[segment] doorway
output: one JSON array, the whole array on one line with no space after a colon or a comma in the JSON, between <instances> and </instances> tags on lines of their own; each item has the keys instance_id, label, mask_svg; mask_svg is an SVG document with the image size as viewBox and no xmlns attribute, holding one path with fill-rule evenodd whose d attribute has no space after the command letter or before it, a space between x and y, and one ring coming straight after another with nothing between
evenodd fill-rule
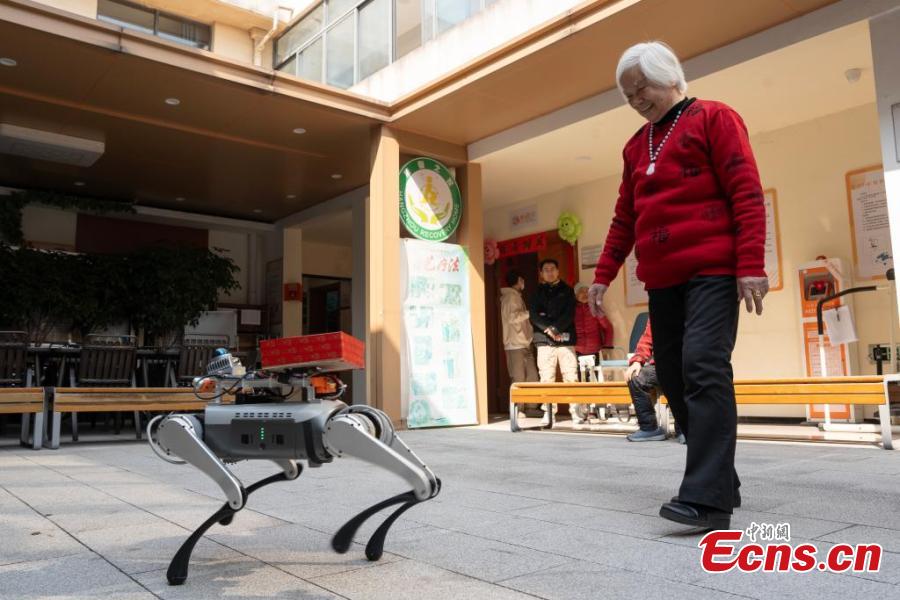
<instances>
[{"instance_id":1,"label":"doorway","mask_svg":"<svg viewBox=\"0 0 900 600\"><path fill-rule=\"evenodd\" d=\"M502 324L500 312L500 289L505 286L505 275L512 270L518 271L525 279L524 297L527 305L530 297L536 291L539 284L538 266L543 259L552 258L559 262L560 278L572 287L578 281L578 267L576 247L560 238L556 229L500 242L501 258L485 268L485 313L487 317L488 409L491 415L509 415L509 389L510 383L503 343ZM566 406L560 406L560 414L567 412Z\"/></svg>"}]
</instances>

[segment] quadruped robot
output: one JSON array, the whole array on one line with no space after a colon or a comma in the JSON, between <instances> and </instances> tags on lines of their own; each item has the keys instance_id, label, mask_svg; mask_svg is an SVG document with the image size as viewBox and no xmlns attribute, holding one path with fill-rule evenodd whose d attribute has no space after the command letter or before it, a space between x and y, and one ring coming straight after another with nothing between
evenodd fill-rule
<instances>
[{"instance_id":1,"label":"quadruped robot","mask_svg":"<svg viewBox=\"0 0 900 600\"><path fill-rule=\"evenodd\" d=\"M190 464L211 478L222 490L227 501L187 539L171 561L167 574L169 585L181 585L187 578L189 562L195 544L213 524L229 525L236 513L246 506L250 494L268 484L297 479L303 470L299 460L306 460L309 467L315 468L343 456L353 456L394 473L404 479L413 489L371 506L346 522L333 537L331 546L338 554L347 552L359 527L369 518L385 508L401 505L385 519L368 541L365 551L368 560L377 561L382 555L386 536L393 523L412 506L435 497L440 491L441 483L431 470L397 435L389 417L380 410L364 405L348 405L341 401L346 385L320 367L301 364L249 372L226 349L219 349L209 364L206 377L194 379L194 394L209 402L203 413L159 415L147 424L147 433L151 449L162 459L175 464ZM282 471L245 487L226 465L242 460L268 460L274 462ZM225 404L220 400L227 395L235 395L235 404ZM321 395L317 394L317 387L330 390Z\"/></svg>"}]
</instances>

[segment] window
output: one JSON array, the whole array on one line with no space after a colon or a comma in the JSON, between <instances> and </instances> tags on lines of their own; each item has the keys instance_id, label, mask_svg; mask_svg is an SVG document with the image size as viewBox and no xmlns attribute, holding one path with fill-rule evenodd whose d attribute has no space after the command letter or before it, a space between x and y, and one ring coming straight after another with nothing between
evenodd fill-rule
<instances>
[{"instance_id":1,"label":"window","mask_svg":"<svg viewBox=\"0 0 900 600\"><path fill-rule=\"evenodd\" d=\"M126 28L132 29L155 35L168 40L189 45L203 49L209 49L211 40L211 30L209 26L155 10L150 9L122 0L98 0L98 19Z\"/></svg>"},{"instance_id":2,"label":"window","mask_svg":"<svg viewBox=\"0 0 900 600\"><path fill-rule=\"evenodd\" d=\"M282 63L315 36L321 32L324 20L324 4L321 4L311 12L276 41L275 50L275 62L280 65Z\"/></svg>"},{"instance_id":3,"label":"window","mask_svg":"<svg viewBox=\"0 0 900 600\"><path fill-rule=\"evenodd\" d=\"M358 52L359 70L358 79L362 80L388 65L390 61L390 41L391 37L390 20L390 0L372 0L360 7L358 21Z\"/></svg>"},{"instance_id":4,"label":"window","mask_svg":"<svg viewBox=\"0 0 900 600\"><path fill-rule=\"evenodd\" d=\"M306 48L299 54L300 62L297 73L298 77L319 82L323 81L323 39L320 37L313 43Z\"/></svg>"},{"instance_id":5,"label":"window","mask_svg":"<svg viewBox=\"0 0 900 600\"><path fill-rule=\"evenodd\" d=\"M480 10L480 0L435 0L435 5L436 29L435 36L440 34L467 19Z\"/></svg>"},{"instance_id":6,"label":"window","mask_svg":"<svg viewBox=\"0 0 900 600\"><path fill-rule=\"evenodd\" d=\"M287 30L275 43L274 63L277 70L344 88L350 87L496 2L498 0L320 0L315 7ZM189 32L181 32L182 38L190 38Z\"/></svg>"},{"instance_id":7,"label":"window","mask_svg":"<svg viewBox=\"0 0 900 600\"><path fill-rule=\"evenodd\" d=\"M168 40L189 44L199 48L208 49L210 46L210 27L161 13L157 17L157 35Z\"/></svg>"},{"instance_id":8,"label":"window","mask_svg":"<svg viewBox=\"0 0 900 600\"><path fill-rule=\"evenodd\" d=\"M329 24L334 22L339 19L347 13L347 11L359 4L361 0L329 0L326 2L327 6L327 23Z\"/></svg>"},{"instance_id":9,"label":"window","mask_svg":"<svg viewBox=\"0 0 900 600\"><path fill-rule=\"evenodd\" d=\"M339 87L347 88L353 85L355 81L354 74L354 40L355 36L353 15L349 15L336 25L326 31L325 43L327 48L326 63L326 83Z\"/></svg>"},{"instance_id":10,"label":"window","mask_svg":"<svg viewBox=\"0 0 900 600\"><path fill-rule=\"evenodd\" d=\"M151 34L155 33L155 13L151 10L117 1L109 0L99 0L98 5L98 19L103 20L124 27L140 30Z\"/></svg>"},{"instance_id":11,"label":"window","mask_svg":"<svg viewBox=\"0 0 900 600\"><path fill-rule=\"evenodd\" d=\"M422 0L396 0L395 11L396 32L395 37L395 60L403 56L422 45L424 39L428 39L423 36L423 11Z\"/></svg>"}]
</instances>

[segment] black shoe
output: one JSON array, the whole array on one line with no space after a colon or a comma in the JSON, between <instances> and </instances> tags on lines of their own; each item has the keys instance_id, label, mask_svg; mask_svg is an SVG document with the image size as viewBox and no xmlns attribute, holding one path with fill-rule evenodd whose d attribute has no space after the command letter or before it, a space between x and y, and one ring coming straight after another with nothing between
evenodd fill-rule
<instances>
[{"instance_id":1,"label":"black shoe","mask_svg":"<svg viewBox=\"0 0 900 600\"><path fill-rule=\"evenodd\" d=\"M734 493L733 502L734 500L733 508L741 508L741 497L740 492L736 490ZM670 500L671 503L679 503L680 501L678 496L673 496Z\"/></svg>"},{"instance_id":2,"label":"black shoe","mask_svg":"<svg viewBox=\"0 0 900 600\"><path fill-rule=\"evenodd\" d=\"M708 507L678 502L664 503L659 512L659 516L675 522L704 530L725 530L730 528L731 514Z\"/></svg>"}]
</instances>

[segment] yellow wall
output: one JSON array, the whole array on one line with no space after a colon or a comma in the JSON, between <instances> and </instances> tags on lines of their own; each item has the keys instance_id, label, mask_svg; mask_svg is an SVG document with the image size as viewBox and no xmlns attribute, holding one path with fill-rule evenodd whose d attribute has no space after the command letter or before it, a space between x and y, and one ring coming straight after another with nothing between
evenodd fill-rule
<instances>
[{"instance_id":1,"label":"yellow wall","mask_svg":"<svg viewBox=\"0 0 900 600\"><path fill-rule=\"evenodd\" d=\"M734 354L735 375L739 378L806 376L802 354L797 267L821 254L843 258L848 267L853 259L845 182L846 171L880 163L880 145L875 104L869 104L820 119L755 136L752 140L760 170L763 187L777 190L785 289L769 294L762 318L742 312L737 347ZM485 215L485 236L501 240L532 232L556 228L555 221L561 211L570 209L581 217L585 229L578 246L600 244L605 239L620 180L618 175L524 201L520 205L538 204L538 225L531 231L509 231L508 207L493 209ZM866 359L867 343L889 342L889 298L887 293L868 294L856 297L854 312L860 342L851 346L857 374L875 373ZM625 306L621 273L607 292L613 313L621 312L625 322L616 333L617 345L626 345L634 315L647 308ZM741 414L803 415L803 408L742 407ZM593 277L592 269L581 270L581 282L590 283Z\"/></svg>"},{"instance_id":2,"label":"yellow wall","mask_svg":"<svg viewBox=\"0 0 900 600\"><path fill-rule=\"evenodd\" d=\"M54 8L68 11L83 16L91 18L96 18L97 14L97 0L34 0L38 3L48 5Z\"/></svg>"},{"instance_id":3,"label":"yellow wall","mask_svg":"<svg viewBox=\"0 0 900 600\"><path fill-rule=\"evenodd\" d=\"M303 266L302 270L304 275L316 275L352 278L352 248L348 246L312 242L304 240L302 252L303 260Z\"/></svg>"},{"instance_id":4,"label":"yellow wall","mask_svg":"<svg viewBox=\"0 0 900 600\"><path fill-rule=\"evenodd\" d=\"M212 25L212 51L227 58L238 61L247 62L252 62L253 58L253 44L248 31L217 22Z\"/></svg>"}]
</instances>

